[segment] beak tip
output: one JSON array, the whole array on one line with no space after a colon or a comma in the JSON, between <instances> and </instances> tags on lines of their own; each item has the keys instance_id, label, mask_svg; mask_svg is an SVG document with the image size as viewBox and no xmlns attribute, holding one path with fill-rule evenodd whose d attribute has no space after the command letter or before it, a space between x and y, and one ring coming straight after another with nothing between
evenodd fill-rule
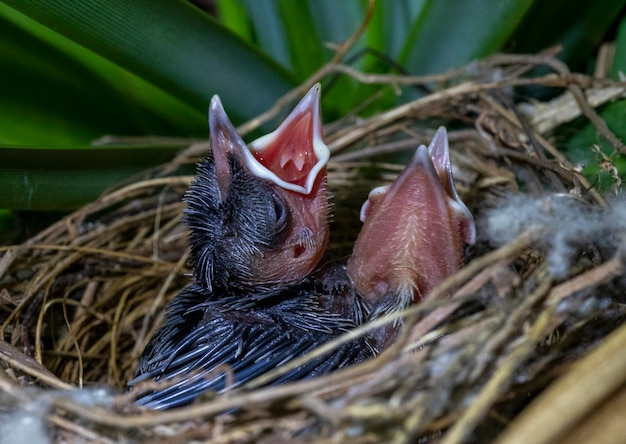
<instances>
[{"instance_id":1,"label":"beak tip","mask_svg":"<svg viewBox=\"0 0 626 444\"><path fill-rule=\"evenodd\" d=\"M217 128L219 124L223 122L226 117L227 120L226 114L220 99L218 95L214 95L211 100L210 103L208 116L210 133L212 134Z\"/></svg>"},{"instance_id":2,"label":"beak tip","mask_svg":"<svg viewBox=\"0 0 626 444\"><path fill-rule=\"evenodd\" d=\"M396 182L400 183L403 181L402 177L411 177L419 171L427 173L431 179L436 178L438 179L437 171L432 159L430 147L426 147L425 145L420 145L416 150L411 160L404 170L399 176Z\"/></svg>"},{"instance_id":3,"label":"beak tip","mask_svg":"<svg viewBox=\"0 0 626 444\"><path fill-rule=\"evenodd\" d=\"M321 95L321 84L318 82L311 87L305 96L304 95L303 101L306 99L311 100L317 102L319 102Z\"/></svg>"},{"instance_id":4,"label":"beak tip","mask_svg":"<svg viewBox=\"0 0 626 444\"><path fill-rule=\"evenodd\" d=\"M214 95L211 100L208 113L210 140L215 141L226 134L233 141L241 139L225 111L221 101L218 95Z\"/></svg>"},{"instance_id":5,"label":"beak tip","mask_svg":"<svg viewBox=\"0 0 626 444\"><path fill-rule=\"evenodd\" d=\"M440 163L445 164L449 164L449 145L448 140L447 131L444 126L440 126L436 132L431 142L428 147L428 150L432 159L436 162L436 159L440 159Z\"/></svg>"},{"instance_id":6,"label":"beak tip","mask_svg":"<svg viewBox=\"0 0 626 444\"><path fill-rule=\"evenodd\" d=\"M428 148L424 145L419 145L414 154L414 158L416 161L423 162L431 162L431 158L430 157Z\"/></svg>"},{"instance_id":7,"label":"beak tip","mask_svg":"<svg viewBox=\"0 0 626 444\"><path fill-rule=\"evenodd\" d=\"M295 116L311 112L315 115L315 120L321 124L321 87L320 83L316 83L309 90L296 106L290 115L291 116ZM289 116L288 118L285 120L289 120Z\"/></svg>"},{"instance_id":8,"label":"beak tip","mask_svg":"<svg viewBox=\"0 0 626 444\"><path fill-rule=\"evenodd\" d=\"M437 130L434 137L433 136L433 140L435 140L439 138L444 138L442 139L447 140L447 131L445 127L444 126L440 126Z\"/></svg>"},{"instance_id":9,"label":"beak tip","mask_svg":"<svg viewBox=\"0 0 626 444\"><path fill-rule=\"evenodd\" d=\"M219 96L216 93L211 99L209 109L209 118L217 114L224 114L225 112Z\"/></svg>"}]
</instances>

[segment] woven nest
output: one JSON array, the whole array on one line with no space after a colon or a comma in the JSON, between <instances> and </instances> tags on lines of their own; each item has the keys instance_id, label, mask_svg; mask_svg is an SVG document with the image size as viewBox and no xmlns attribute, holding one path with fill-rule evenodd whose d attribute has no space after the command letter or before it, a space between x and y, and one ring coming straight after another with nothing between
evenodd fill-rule
<instances>
[{"instance_id":1,"label":"woven nest","mask_svg":"<svg viewBox=\"0 0 626 444\"><path fill-rule=\"evenodd\" d=\"M241 128L242 134L272 116L317 81L341 74L386 87L436 85L429 95L364 120L352 115L325 127L326 140L333 153L329 167L329 183L335 199L330 249L339 257L347 257L358 231L358 209L372 187L392 181L403 165L376 161L396 153L409 157L419 144L427 144L440 123L448 127L457 189L477 220L478 242L466 252L467 265L436 288L423 302L401 313L409 326L397 344L376 359L315 379L273 387L259 387L254 383L218 397L208 395L188 407L157 413L136 407L125 383L132 378L142 350L163 319L163 306L189 282L186 227L182 224L182 196L192 177L178 173L207 154L207 143L194 143L173 161L103 195L21 245L0 250L0 317L4 341L0 341L2 437L59 442L175 441L248 442L340 442L344 443L463 442L569 442L622 427L619 411L626 403L626 342L623 252L626 206L618 200L608 202L550 142L554 128L583 115L622 153L624 148L594 111L595 106L624 95L624 85L571 73L551 56L499 56L441 75L426 78L364 75L342 65L329 65L253 123ZM548 103L538 104L512 99L514 88L529 85L561 88L562 95ZM619 188L619 179L609 158L598 153L599 163ZM553 72L540 77L524 77L535 64L548 65ZM376 326L366 325L323 348L331 348Z\"/></svg>"}]
</instances>

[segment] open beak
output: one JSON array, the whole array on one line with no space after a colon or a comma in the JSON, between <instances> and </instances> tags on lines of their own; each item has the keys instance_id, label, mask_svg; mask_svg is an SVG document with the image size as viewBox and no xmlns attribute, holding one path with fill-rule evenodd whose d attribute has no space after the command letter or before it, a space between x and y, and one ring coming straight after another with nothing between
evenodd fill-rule
<instances>
[{"instance_id":1,"label":"open beak","mask_svg":"<svg viewBox=\"0 0 626 444\"><path fill-rule=\"evenodd\" d=\"M282 123L278 129L250 143L251 154L258 160L254 173L258 176L273 182L285 189L305 195L311 194L319 177L325 174L324 170L329 159L330 151L323 141L320 102L320 84L315 84Z\"/></svg>"},{"instance_id":2,"label":"open beak","mask_svg":"<svg viewBox=\"0 0 626 444\"><path fill-rule=\"evenodd\" d=\"M212 147L220 188L227 192L230 181L230 170L226 152L234 153L253 176L268 182L285 200L290 213L290 229L283 243L264 253L264 260L260 267L269 267L266 271L281 270L295 280L303 277L310 273L322 257L328 243L328 197L326 179L326 167L331 153L323 141L320 99L320 85L316 83L275 131L252 142L248 147L243 141L226 115L218 97L213 97L210 107L209 120Z\"/></svg>"},{"instance_id":3,"label":"open beak","mask_svg":"<svg viewBox=\"0 0 626 444\"><path fill-rule=\"evenodd\" d=\"M472 215L457 194L451 172L446 128L440 127L428 148L422 145L418 147L411 161L391 185L373 189L361 210L362 227L347 266L348 273L357 289L374 304L385 296L396 295L399 299L399 308L420 300L435 286L463 265L464 243L472 244L475 239L475 227Z\"/></svg>"}]
</instances>

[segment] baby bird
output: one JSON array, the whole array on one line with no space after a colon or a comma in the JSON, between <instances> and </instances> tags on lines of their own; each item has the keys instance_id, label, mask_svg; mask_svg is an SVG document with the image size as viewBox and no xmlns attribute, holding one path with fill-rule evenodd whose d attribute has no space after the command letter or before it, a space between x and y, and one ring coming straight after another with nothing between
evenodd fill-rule
<instances>
[{"instance_id":1,"label":"baby bird","mask_svg":"<svg viewBox=\"0 0 626 444\"><path fill-rule=\"evenodd\" d=\"M474 244L476 234L473 217L458 195L452 177L446 128L440 126L428 148L423 145L418 147L411 161L391 185L373 189L361 210L362 227L347 265L347 272L357 291L365 297L373 307L372 318L403 309L414 302L418 302L437 285L463 265L464 244ZM377 332L371 339L377 348L382 350L395 341L399 328L398 323L393 323Z\"/></svg>"},{"instance_id":2,"label":"baby bird","mask_svg":"<svg viewBox=\"0 0 626 444\"><path fill-rule=\"evenodd\" d=\"M328 201L325 169L330 153L322 139L319 85L315 85L275 132L256 140L247 147L227 117L218 98L211 99L209 121L212 152L198 167L197 176L184 197L188 205L185 220L190 230L191 259L194 281L168 304L165 323L150 341L141 358L137 375L129 384L133 386L145 380L164 382L163 386L141 396L136 403L155 409L166 409L187 404L208 391L223 392L237 387L293 359L304 355L362 322L367 305L351 287L343 269L332 265L318 266L328 242ZM312 377L355 363L372 356L374 351L365 338L341 346L331 353L314 359L274 380L272 384Z\"/></svg>"},{"instance_id":3,"label":"baby bird","mask_svg":"<svg viewBox=\"0 0 626 444\"><path fill-rule=\"evenodd\" d=\"M320 108L320 87L316 84L290 114L277 130L252 142L249 149L238 134L225 113L218 96L213 97L210 105L209 118L212 152L198 168L198 176L184 197L188 205L186 220L191 232L190 239L193 269L196 282L211 291L215 285L218 290L239 290L299 281L310 273L324 254L328 241L328 197L326 179L326 167L329 157L329 151L322 138L322 126Z\"/></svg>"}]
</instances>

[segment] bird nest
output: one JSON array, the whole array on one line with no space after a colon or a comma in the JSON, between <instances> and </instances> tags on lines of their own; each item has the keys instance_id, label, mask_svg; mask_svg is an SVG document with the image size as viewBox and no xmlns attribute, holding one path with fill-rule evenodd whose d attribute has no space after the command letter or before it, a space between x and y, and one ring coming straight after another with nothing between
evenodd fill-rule
<instances>
[{"instance_id":1,"label":"bird nest","mask_svg":"<svg viewBox=\"0 0 626 444\"><path fill-rule=\"evenodd\" d=\"M587 118L619 153L625 150L593 108L624 95L625 85L571 73L550 54L531 56L499 55L442 75L423 77L365 75L343 65L330 64L260 118L239 129L244 133L273 117L315 82L344 74L387 91L428 86L429 94L366 119L351 115L325 127L326 140L333 154L327 172L334 201L330 250L345 259L358 232L358 209L372 187L392 181L403 166L388 159L407 159L419 144L427 144L439 124L448 126L454 175L459 193L477 220L478 241L466 251L467 265L438 286L421 302L396 315L406 319L404 333L395 345L376 358L326 376L267 388L255 381L219 396L206 395L190 406L163 412L148 411L133 404L135 393L126 392L126 383L133 377L140 354L162 320L164 307L189 281L186 228L182 223L182 196L192 177L180 173L207 153L207 143L193 143L169 163L151 171L137 181L114 188L22 244L0 250L0 321L4 340L0 341L1 436L20 442L116 442L125 440L151 442L340 442L344 443L413 442L563 442L606 433L623 426L619 406L625 407L626 361L626 307L623 245L626 234L626 202L600 194L554 146L553 130L577 118ZM556 87L561 94L550 102L534 103L523 99L523 87ZM621 184L610 156L596 150L599 165L617 190ZM376 327L367 324L322 347L318 355ZM538 76L525 75L536 65L548 66L550 73Z\"/></svg>"}]
</instances>

